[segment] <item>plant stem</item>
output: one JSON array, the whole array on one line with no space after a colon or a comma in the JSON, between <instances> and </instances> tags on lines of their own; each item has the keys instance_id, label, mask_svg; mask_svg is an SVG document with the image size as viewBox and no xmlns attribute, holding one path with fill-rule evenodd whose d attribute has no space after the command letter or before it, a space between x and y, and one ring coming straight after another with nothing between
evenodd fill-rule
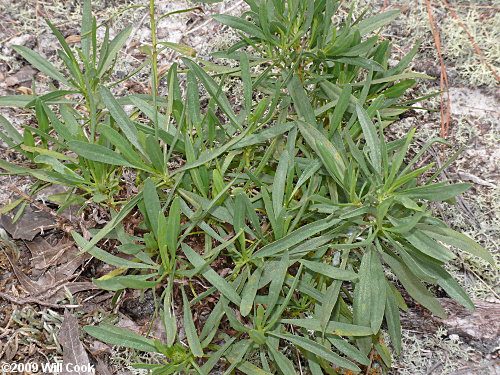
<instances>
[{"instance_id":1,"label":"plant stem","mask_svg":"<svg viewBox=\"0 0 500 375\"><path fill-rule=\"evenodd\" d=\"M152 37L152 44L151 67L152 72L151 83L151 88L153 99L153 104L154 116L153 120L155 129L155 136L158 141L159 137L159 126L158 122L157 101L158 72L157 61L157 42L155 12L155 0L150 0L149 12L150 14L150 21Z\"/></svg>"}]
</instances>

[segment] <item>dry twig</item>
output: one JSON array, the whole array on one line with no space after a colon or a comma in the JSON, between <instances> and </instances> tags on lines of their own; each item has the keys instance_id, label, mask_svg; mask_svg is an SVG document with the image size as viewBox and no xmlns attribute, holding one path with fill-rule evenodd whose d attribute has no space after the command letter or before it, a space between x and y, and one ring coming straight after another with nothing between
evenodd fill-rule
<instances>
[{"instance_id":1,"label":"dry twig","mask_svg":"<svg viewBox=\"0 0 500 375\"><path fill-rule=\"evenodd\" d=\"M473 37L470 33L465 25L460 18L449 5L446 0L440 0L446 8L451 14L458 22L458 23L464 30L472 44L475 50L481 61L492 73L495 78L500 82L500 77L488 63L481 50Z\"/></svg>"},{"instance_id":2,"label":"dry twig","mask_svg":"<svg viewBox=\"0 0 500 375\"><path fill-rule=\"evenodd\" d=\"M76 308L82 306L80 305L67 305L51 303L42 301L38 299L32 297L24 298L17 298L6 293L2 292L0 292L0 298L11 302L19 305L32 304L39 304L37 305L53 308Z\"/></svg>"},{"instance_id":3,"label":"dry twig","mask_svg":"<svg viewBox=\"0 0 500 375\"><path fill-rule=\"evenodd\" d=\"M450 100L448 78L441 49L441 43L439 34L439 30L434 19L430 2L429 0L425 0L431 26L432 31L436 46L437 52L439 57L441 70L440 81L440 89L445 90L446 94L446 107L443 101L445 101L443 92L440 96L441 100L440 106L441 118L441 133L443 138L445 138L448 132L451 115L450 106L451 108Z\"/></svg>"}]
</instances>

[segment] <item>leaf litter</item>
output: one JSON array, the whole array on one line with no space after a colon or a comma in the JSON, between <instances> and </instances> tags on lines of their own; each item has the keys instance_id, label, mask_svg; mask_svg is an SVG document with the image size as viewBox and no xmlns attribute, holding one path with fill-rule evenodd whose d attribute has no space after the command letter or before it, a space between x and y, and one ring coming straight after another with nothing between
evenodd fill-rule
<instances>
[{"instance_id":1,"label":"leaf litter","mask_svg":"<svg viewBox=\"0 0 500 375\"><path fill-rule=\"evenodd\" d=\"M63 353L63 368L62 375L78 374L79 375L92 375L95 373L90 369L92 368L86 351L80 339L80 326L77 320L69 310L65 310L64 314L64 318L57 336L58 341L62 345ZM77 371L72 369L87 369Z\"/></svg>"}]
</instances>

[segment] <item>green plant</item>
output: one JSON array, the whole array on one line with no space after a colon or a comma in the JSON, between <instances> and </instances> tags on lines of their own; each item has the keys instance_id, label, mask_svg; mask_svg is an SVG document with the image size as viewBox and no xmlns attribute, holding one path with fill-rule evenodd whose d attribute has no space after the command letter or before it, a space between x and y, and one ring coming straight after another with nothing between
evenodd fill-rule
<instances>
[{"instance_id":1,"label":"green plant","mask_svg":"<svg viewBox=\"0 0 500 375\"><path fill-rule=\"evenodd\" d=\"M35 105L39 127L23 138L5 121L7 134L3 135L11 147L25 154L35 164L33 169L0 161L0 166L9 173L33 175L42 181L70 186L85 199L91 199L109 208L113 218L88 241L75 232L73 238L83 251L118 268L94 281L99 287L117 292L115 298L126 288L149 289L160 292L157 314L162 318L167 338L163 343L108 324L85 327L86 332L108 343L165 355L165 363L139 366L156 374L187 373L209 374L219 360L226 360L226 375L237 369L247 374L296 373L296 364L278 348L291 347L314 375L367 371L375 366L390 367L391 355L380 330L385 321L396 354L401 350L399 309L407 309L401 290L437 315L445 316L440 304L427 289L426 283L438 285L461 304L472 309L473 303L442 266L455 256L442 242L494 263L492 257L479 245L432 216L425 201L451 201L471 185L434 181L452 160L427 177L434 164L412 170L429 146L444 139L431 139L412 159L408 156L414 130L402 139L386 143L383 130L418 99L404 101L402 97L421 75L405 71L418 47L391 69L388 65L390 43L367 35L394 19L394 12L354 21L350 14L337 25L331 21L340 3L333 1L250 1L250 20L220 15L217 19L246 33L239 44L216 56L239 60L236 68L183 58L184 70L173 64L166 76L168 96L158 97L157 55L160 44L193 57L191 49L156 40L154 0L149 3L153 45L144 47L152 74L152 94L115 99L108 87L111 70L100 76L96 55L96 26L87 0L85 4L81 56L85 68L78 73L79 63L66 64L72 78L65 77L30 52L19 50L32 64L75 90L58 91L34 98L1 98L0 103ZM236 110L222 91L227 74L242 80L244 106ZM140 192L128 201L123 195L124 185L119 178L124 170L132 170ZM125 232L122 223L131 211L143 218L138 233ZM111 237L120 243L115 250L133 257L129 261L100 248L100 240ZM203 324L193 318L192 309L209 305L210 313ZM73 51L62 42L62 59L72 62ZM200 84L210 97L207 107L200 107ZM177 318L181 315L186 341L177 330ZM83 105L75 100L62 99L63 95L81 95ZM181 92L178 75L185 74L185 96ZM100 51L119 51L106 41ZM391 270L400 284L387 280L387 269ZM127 114L121 105L133 104L133 114ZM264 99L254 104L256 92L263 94ZM180 159L181 167L172 167Z\"/></svg>"},{"instance_id":2,"label":"green plant","mask_svg":"<svg viewBox=\"0 0 500 375\"><path fill-rule=\"evenodd\" d=\"M331 137L345 119L352 135L356 136L360 132L356 109L358 104L364 107L372 118L379 111L384 128L408 109L408 105L423 99L419 98L404 102L400 100L407 90L415 85L415 78L432 78L423 74L405 71L417 52L419 45L414 46L409 53L390 69L388 62L391 52L390 40L379 41L379 35L370 35L396 18L400 11L393 10L363 19L369 10L365 10L359 18L353 19L352 7L347 16L339 21L337 15L341 1L260 1L248 0L250 10L239 17L224 15L213 16L219 21L248 35L241 34L242 40L223 52L214 53L216 57L239 59L238 50L248 51L248 58L258 63L269 63L265 70L270 73L257 81L259 89L272 95L277 90L287 87L298 114L312 124L321 123ZM303 93L299 86L307 87L307 93ZM305 98L308 94L311 107Z\"/></svg>"}]
</instances>

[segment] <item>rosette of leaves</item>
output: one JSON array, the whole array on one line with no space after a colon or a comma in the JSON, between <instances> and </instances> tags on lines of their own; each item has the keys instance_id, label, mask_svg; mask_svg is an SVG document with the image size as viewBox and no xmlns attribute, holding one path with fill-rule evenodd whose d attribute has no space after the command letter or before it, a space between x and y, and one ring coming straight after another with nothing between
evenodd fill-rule
<instances>
[{"instance_id":1,"label":"rosette of leaves","mask_svg":"<svg viewBox=\"0 0 500 375\"><path fill-rule=\"evenodd\" d=\"M431 140L411 159L407 158L414 131L398 141L386 142L383 130L405 107L398 100L416 75L404 72L416 49L393 68L387 68L388 43L364 36L387 23L396 13L379 15L365 21L349 18L337 26L330 21L339 4L325 1L249 1L252 11L246 24L226 16L218 19L249 34L225 55L239 59L240 67L222 70L214 65L203 67L186 58L186 93L182 96L175 64L167 77L169 92L167 98L129 96L119 101L101 84L96 85L95 137L91 137L92 119L64 117L64 108L52 113L50 97L38 98L39 128L35 128L43 146L36 149L20 147L26 140L7 135L13 146L34 154L35 170L2 162L0 166L10 173L30 173L41 180L80 187L95 185L96 164L107 177L128 167L134 171L140 192L122 207L88 242L76 233L72 236L82 250L118 268L94 282L102 288L116 292L115 301L125 288L148 289L161 294L157 312L165 327L165 340L148 338L108 324L86 327L85 331L104 342L165 355L164 363L138 366L156 374L185 373L209 374L222 361L226 375L238 370L248 374L297 373L297 360L307 364L312 375L357 372L378 366L390 367L390 353L380 331L385 323L396 353L401 349L399 310L407 308L401 290L440 317L444 312L425 284L436 284L464 306L474 308L468 296L442 267L456 255L445 244L471 253L493 263L493 259L478 243L448 228L428 210L426 201L451 201L471 185L435 181L446 164L427 179L432 164L413 169L428 147L441 139ZM220 75L237 74L243 82L244 107L237 113L223 92ZM143 219L139 236L125 232L120 222L133 210L138 209ZM127 255L127 260L97 247L104 237L119 241L116 250ZM203 85L210 98L207 108L200 108L199 85ZM192 313L205 304L211 307L205 320ZM248 46L262 54L257 58L236 49ZM259 74L251 70L266 59L272 63ZM252 103L256 88L268 95L263 101ZM126 114L121 105L134 104L134 114ZM99 200L99 189L87 188L87 193ZM40 155L49 155L59 162L41 162ZM190 239L202 236L201 246L195 247ZM135 120L138 113L149 119L147 124ZM222 262L229 265L229 274L217 266ZM181 161L180 166L171 169L171 160ZM79 186L72 179L87 180ZM91 40L92 57L97 49ZM208 74L210 68L220 71Z\"/></svg>"}]
</instances>

